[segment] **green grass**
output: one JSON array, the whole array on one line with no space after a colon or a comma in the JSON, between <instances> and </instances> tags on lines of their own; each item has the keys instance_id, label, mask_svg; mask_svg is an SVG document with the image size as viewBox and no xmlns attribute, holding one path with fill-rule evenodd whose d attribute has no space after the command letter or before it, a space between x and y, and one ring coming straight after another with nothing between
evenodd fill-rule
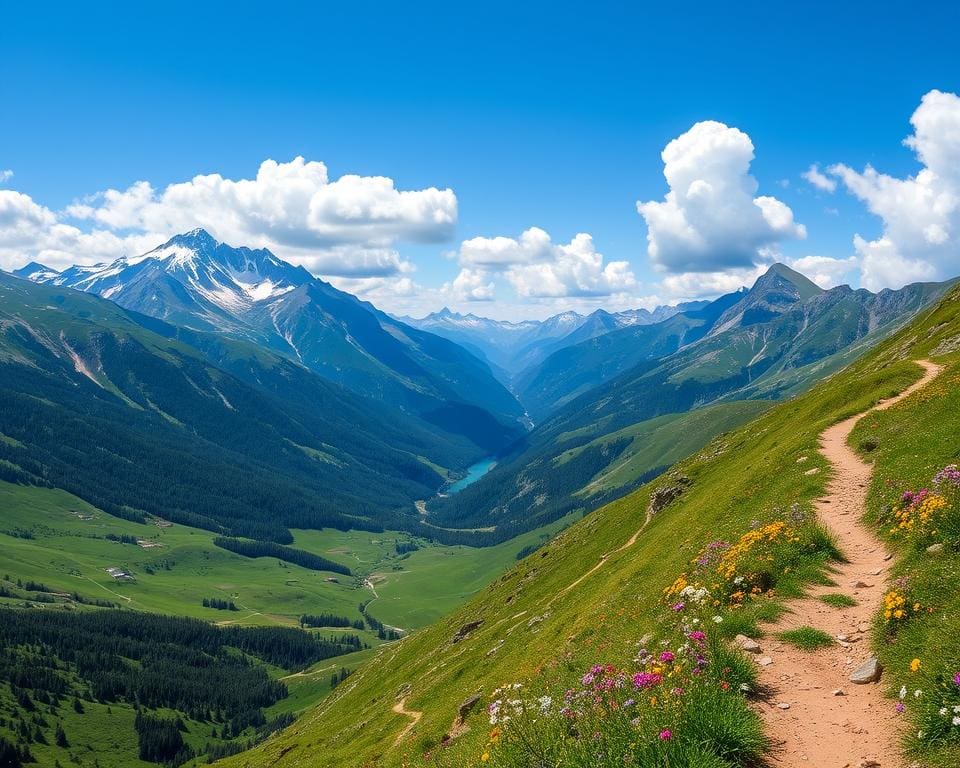
<instances>
[{"instance_id":1,"label":"green grass","mask_svg":"<svg viewBox=\"0 0 960 768\"><path fill-rule=\"evenodd\" d=\"M587 497L629 485L653 469L673 464L697 450L710 438L740 426L772 407L768 401L742 401L708 407L682 414L672 414L651 419L611 433L578 447L564 452L553 460L557 471L562 471L563 465L590 447L608 445L624 438L630 438L631 442L610 466L595 477L576 495Z\"/></svg>"},{"instance_id":2,"label":"green grass","mask_svg":"<svg viewBox=\"0 0 960 768\"><path fill-rule=\"evenodd\" d=\"M807 651L811 651L826 647L833 645L835 641L828 633L813 627L808 626L804 626L795 629L784 631L778 634L778 638L782 641L799 649Z\"/></svg>"},{"instance_id":3,"label":"green grass","mask_svg":"<svg viewBox=\"0 0 960 768\"><path fill-rule=\"evenodd\" d=\"M805 510L824 490L830 471L817 450L820 431L837 421L860 412L916 380L921 371L909 358L924 357L945 340L960 338L959 294L841 372L793 400L776 406L743 428L722 437L674 469L691 480L682 497L654 517L632 547L622 548L642 526L652 489L675 481L670 473L622 499L605 506L573 525L449 616L409 638L380 650L375 658L298 724L247 754L229 760L228 765L287 767L320 754L337 766L419 764L448 731L463 699L479 693L482 703L468 719L469 730L441 751L446 765L475 765L484 749L488 730L483 711L495 687L515 681L530 687L562 686L596 663L630 664L641 636L658 628L663 615L663 592L710 540L734 540L754 525L784 516L794 502ZM925 401L918 398L862 422L858 430L882 423L878 419L906 418L884 432L870 456L879 464L870 502L880 508L907 483L927 482L935 468L957 455L960 430L960 354L941 359L955 367ZM943 587L958 581L956 557L935 560L939 581L935 627L910 638L909 653L960 657L960 591ZM806 584L827 581L824 549L813 548L777 584L777 595L802 594ZM396 740L410 720L391 709L401 695L407 708L424 714L404 740ZM777 600L759 600L750 610L770 616L780 610ZM481 622L464 641L450 642L459 629L471 622ZM905 665L892 663L890 650L883 650L893 680ZM908 626L894 647L910 637Z\"/></svg>"},{"instance_id":4,"label":"green grass","mask_svg":"<svg viewBox=\"0 0 960 768\"><path fill-rule=\"evenodd\" d=\"M818 599L822 602L835 608L842 608L853 607L857 605L857 601L853 598L843 593L830 593L819 596Z\"/></svg>"},{"instance_id":5,"label":"green grass","mask_svg":"<svg viewBox=\"0 0 960 768\"><path fill-rule=\"evenodd\" d=\"M0 581L20 596L0 599L0 605L95 610L58 595L55 605L24 600L32 594L16 587L17 580L39 582L59 593L114 602L123 608L192 617L228 624L295 626L303 613L332 613L359 619L358 603L366 600L369 613L389 625L415 631L462 604L513 564L523 547L544 542L576 517L572 515L497 546L481 550L463 546L442 546L419 540L421 550L398 556L396 541L411 541L409 534L392 532L295 531L295 545L351 567L353 577L309 570L268 558L247 559L213 546L213 533L178 525L162 528L117 519L60 490L0 484ZM31 747L39 766L69 765L65 751L54 746L53 729L62 722L79 764L121 768L149 765L138 760L132 706L89 704L83 716L74 712L67 698L55 714L49 714L48 744ZM324 661L295 676L272 670L286 685L290 694L264 712L268 718L310 709L330 693L330 675L344 667L354 673L376 654L380 642L371 630L313 630L326 636L354 632L373 648ZM212 735L211 725L187 720L186 741L201 750ZM241 609L235 612L203 608L203 598L230 599ZM106 539L109 534L133 536L159 546L147 549ZM136 574L135 583L117 583L105 570L115 565ZM0 720L16 703L0 682ZM378 597L363 582L372 583Z\"/></svg>"},{"instance_id":6,"label":"green grass","mask_svg":"<svg viewBox=\"0 0 960 768\"><path fill-rule=\"evenodd\" d=\"M125 521L100 511L64 491L20 486L0 482L0 575L41 582L58 591L112 601L124 607L238 624L295 625L303 613L333 613L359 619L358 603L371 599L367 609L379 620L408 630L423 627L461 604L515 562L516 553L529 544L541 543L574 519L573 515L489 549L435 545L421 540L421 549L407 555L396 555L395 543L412 537L395 531L376 534L358 531L295 531L294 545L352 568L353 577L309 570L268 558L248 559L212 546L213 533L179 525L164 528ZM241 610L228 612L202 607L204 597L231 599ZM107 534L135 536L156 546L147 549L106 539ZM116 565L135 574L136 583L117 583L105 570ZM362 581L372 582L378 597ZM0 604L19 601L0 598Z\"/></svg>"}]
</instances>

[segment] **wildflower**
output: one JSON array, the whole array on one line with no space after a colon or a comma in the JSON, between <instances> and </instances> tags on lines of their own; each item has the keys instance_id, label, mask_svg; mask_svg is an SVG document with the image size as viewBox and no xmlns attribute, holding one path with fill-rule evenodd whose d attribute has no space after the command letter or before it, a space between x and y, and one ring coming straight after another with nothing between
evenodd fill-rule
<instances>
[{"instance_id":1,"label":"wildflower","mask_svg":"<svg viewBox=\"0 0 960 768\"><path fill-rule=\"evenodd\" d=\"M659 737L660 741L667 741L672 739L672 733L669 729L665 729L660 732Z\"/></svg>"},{"instance_id":2,"label":"wildflower","mask_svg":"<svg viewBox=\"0 0 960 768\"><path fill-rule=\"evenodd\" d=\"M716 615L712 617L712 621L715 623L719 624L723 621L723 617L719 615Z\"/></svg>"},{"instance_id":3,"label":"wildflower","mask_svg":"<svg viewBox=\"0 0 960 768\"><path fill-rule=\"evenodd\" d=\"M921 660L918 658L914 658L910 663L910 671L915 674L921 667Z\"/></svg>"},{"instance_id":4,"label":"wildflower","mask_svg":"<svg viewBox=\"0 0 960 768\"><path fill-rule=\"evenodd\" d=\"M917 688L914 692L914 698L919 698L922 694L922 690L918 689Z\"/></svg>"},{"instance_id":5,"label":"wildflower","mask_svg":"<svg viewBox=\"0 0 960 768\"><path fill-rule=\"evenodd\" d=\"M633 683L636 688L641 689L651 688L659 684L662 680L662 675L658 673L648 672L639 672L633 675Z\"/></svg>"},{"instance_id":6,"label":"wildflower","mask_svg":"<svg viewBox=\"0 0 960 768\"><path fill-rule=\"evenodd\" d=\"M956 686L960 687L960 672L957 672L954 677L953 681Z\"/></svg>"},{"instance_id":7,"label":"wildflower","mask_svg":"<svg viewBox=\"0 0 960 768\"><path fill-rule=\"evenodd\" d=\"M660 659L662 662L669 663L675 661L675 655L669 651L665 651L660 654Z\"/></svg>"},{"instance_id":8,"label":"wildflower","mask_svg":"<svg viewBox=\"0 0 960 768\"><path fill-rule=\"evenodd\" d=\"M905 709L905 707L902 701L898 701L895 707L896 712L899 713L903 713Z\"/></svg>"},{"instance_id":9,"label":"wildflower","mask_svg":"<svg viewBox=\"0 0 960 768\"><path fill-rule=\"evenodd\" d=\"M485 751L481 756L481 762L485 763L489 761L490 757L490 753Z\"/></svg>"},{"instance_id":10,"label":"wildflower","mask_svg":"<svg viewBox=\"0 0 960 768\"><path fill-rule=\"evenodd\" d=\"M955 726L960 725L960 716L954 716L952 719L952 724Z\"/></svg>"},{"instance_id":11,"label":"wildflower","mask_svg":"<svg viewBox=\"0 0 960 768\"><path fill-rule=\"evenodd\" d=\"M905 698L907 694L907 689L905 685L903 685L900 690L899 695L899 697L901 700Z\"/></svg>"}]
</instances>

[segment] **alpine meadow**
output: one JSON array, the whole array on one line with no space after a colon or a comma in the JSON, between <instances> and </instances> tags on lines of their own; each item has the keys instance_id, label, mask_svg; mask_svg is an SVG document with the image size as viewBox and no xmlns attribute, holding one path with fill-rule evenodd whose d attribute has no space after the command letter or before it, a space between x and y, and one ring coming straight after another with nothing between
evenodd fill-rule
<instances>
[{"instance_id":1,"label":"alpine meadow","mask_svg":"<svg viewBox=\"0 0 960 768\"><path fill-rule=\"evenodd\" d=\"M960 752L960 61L953 53L960 8L817 2L810 4L515 4L450 5L54 4L8 8L0 31L0 484L0 768L624 768L956 768Z\"/></svg>"}]
</instances>

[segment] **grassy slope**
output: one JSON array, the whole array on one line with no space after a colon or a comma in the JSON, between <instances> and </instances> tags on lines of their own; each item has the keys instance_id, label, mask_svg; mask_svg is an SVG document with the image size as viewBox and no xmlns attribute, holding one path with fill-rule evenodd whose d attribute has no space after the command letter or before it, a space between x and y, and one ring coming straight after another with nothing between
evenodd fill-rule
<instances>
[{"instance_id":1,"label":"grassy slope","mask_svg":"<svg viewBox=\"0 0 960 768\"><path fill-rule=\"evenodd\" d=\"M212 546L213 533L180 525L162 529L109 516L64 491L20 486L0 482L0 575L41 582L54 589L115 602L129 608L235 623L294 625L302 613L333 613L359 619L358 604L374 596L360 581L369 576L381 598L370 603L369 611L381 621L406 628L419 628L449 612L506 569L524 546L542 542L569 521L560 521L489 549L421 543L423 548L405 557L396 555L394 543L410 536L393 532L296 531L294 545L351 567L352 578L316 571L266 558L249 559ZM104 539L107 534L136 536L163 545L149 550ZM234 612L203 608L202 599L216 597L233 600L242 610ZM137 583L116 583L105 569L112 566L128 569L137 576ZM10 534L28 530L34 538L24 539ZM333 575L340 583L325 581ZM20 602L0 598L0 603Z\"/></svg>"},{"instance_id":2,"label":"grassy slope","mask_svg":"<svg viewBox=\"0 0 960 768\"><path fill-rule=\"evenodd\" d=\"M960 668L960 555L950 549L936 557L925 552L926 542L914 547L900 535L892 535L887 511L903 491L931 487L934 474L945 465L960 462L960 354L955 352L931 358L948 367L933 384L901 407L870 415L860 422L850 439L853 446L877 446L865 454L875 462L875 472L868 500L870 518L900 556L893 577L906 579L911 600L918 600L926 613L912 618L894 634L878 615L874 643L886 671L883 682L892 698L904 684L908 689L905 717L913 723L905 728L908 750L930 768L951 768L960 764L960 729L954 728L954 740L932 745L916 737L919 730L931 733L931 721L945 721L937 710L946 703L952 707L960 703L960 688L951 681ZM944 338L953 341L940 348L960 349L960 337L949 312L940 309L933 322L951 324L931 339L918 332L917 352L932 354ZM916 673L910 672L910 661L919 657L922 669ZM919 700L912 695L917 689L924 691ZM937 694L946 690L946 701Z\"/></svg>"},{"instance_id":3,"label":"grassy slope","mask_svg":"<svg viewBox=\"0 0 960 768\"><path fill-rule=\"evenodd\" d=\"M738 537L756 520L770 520L774 509L809 501L823 491L828 472L805 474L813 466L828 468L816 452L818 433L833 422L863 410L914 381L920 371L908 359L927 354L943 339L960 336L960 292L954 291L932 317L929 312L837 376L792 401L777 406L753 422L678 466L693 482L684 495L654 519L632 547L613 553L641 526L652 488L670 481L668 476L595 512L523 562L451 616L397 644L389 646L314 711L255 750L230 760L230 765L401 765L430 751L449 730L460 703L471 693L489 694L499 684L533 679L554 666L578 671L598 660L623 661L631 657L638 639L651 625L659 608L661 592L687 565L692 555L711 539ZM483 704L467 720L471 729L442 752L446 763L463 766L477 762L487 734ZM391 710L399 696L406 696L406 708L425 713L405 739L395 741L410 719ZM460 626L479 619L485 622L461 643L449 642ZM561 597L560 592L607 554L604 565ZM801 465L795 460L804 454L811 459ZM893 431L891 444L901 437Z\"/></svg>"},{"instance_id":4,"label":"grassy slope","mask_svg":"<svg viewBox=\"0 0 960 768\"><path fill-rule=\"evenodd\" d=\"M693 453L704 444L703 435L722 434L742 425L771 407L768 401L737 401L696 410L683 414L672 414L648 420L600 437L585 445L564 452L554 459L554 465L559 471L564 464L589 447L606 445L626 437L632 441L611 466L597 475L576 495L585 497L629 486L652 469L671 465Z\"/></svg>"}]
</instances>

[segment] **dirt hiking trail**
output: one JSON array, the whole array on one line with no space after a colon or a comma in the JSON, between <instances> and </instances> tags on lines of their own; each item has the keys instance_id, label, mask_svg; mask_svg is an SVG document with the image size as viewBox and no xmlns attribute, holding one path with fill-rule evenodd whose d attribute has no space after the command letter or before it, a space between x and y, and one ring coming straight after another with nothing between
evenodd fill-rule
<instances>
[{"instance_id":1,"label":"dirt hiking trail","mask_svg":"<svg viewBox=\"0 0 960 768\"><path fill-rule=\"evenodd\" d=\"M400 744L410 731L414 728L421 718L423 714L421 711L409 710L405 707L407 697L403 697L392 707L392 711L410 718L410 722L397 736L393 746Z\"/></svg>"},{"instance_id":2,"label":"dirt hiking trail","mask_svg":"<svg viewBox=\"0 0 960 768\"><path fill-rule=\"evenodd\" d=\"M833 425L822 433L820 451L833 467L826 495L813 503L820 519L831 531L848 562L835 565L832 576L838 586L813 586L805 598L787 602L788 611L775 623L766 625L758 660L760 683L770 695L758 705L772 743L771 765L781 768L807 767L812 768L904 768L899 747L900 727L892 701L883 697L884 681L865 685L850 682L850 673L871 656L869 630L884 595L892 558L876 535L862 522L872 470L846 443L855 424L870 411L887 409L928 384L939 374L941 367L929 361L915 361L924 368L924 375L906 390L863 413ZM799 650L776 639L781 631L808 625L842 639L832 646L813 652ZM831 607L816 598L828 593L842 593L857 601L853 608Z\"/></svg>"}]
</instances>

